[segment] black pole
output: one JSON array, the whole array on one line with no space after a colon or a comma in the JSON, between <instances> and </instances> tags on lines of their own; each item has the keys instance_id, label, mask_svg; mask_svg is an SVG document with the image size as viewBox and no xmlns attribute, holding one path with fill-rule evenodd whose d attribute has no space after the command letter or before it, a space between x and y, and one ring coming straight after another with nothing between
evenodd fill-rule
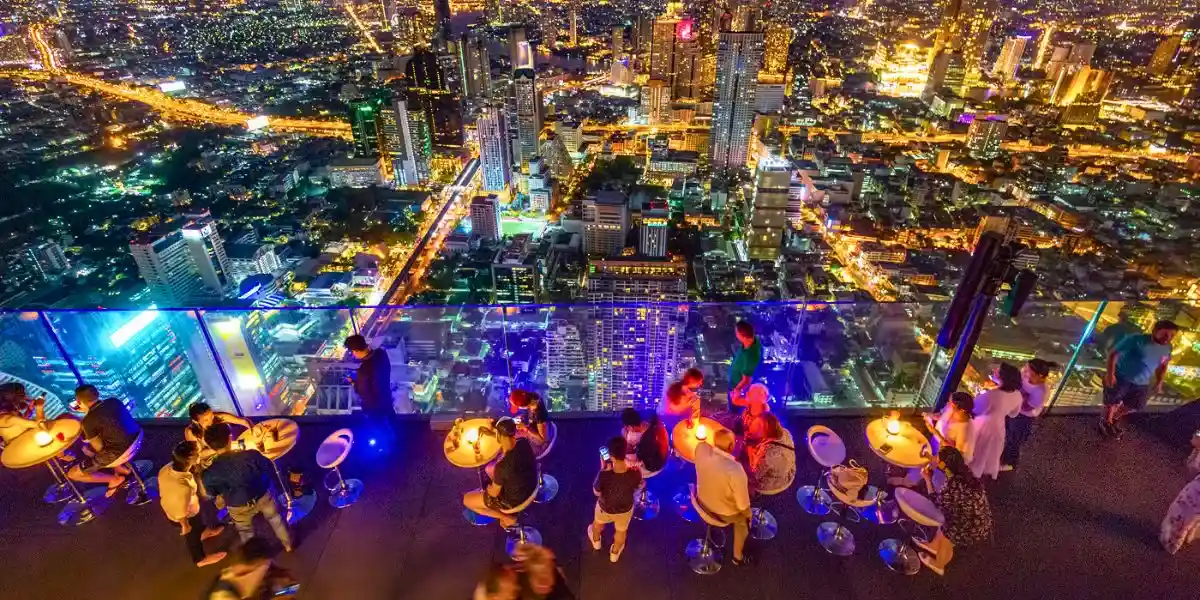
<instances>
[{"instance_id":1,"label":"black pole","mask_svg":"<svg viewBox=\"0 0 1200 600\"><path fill-rule=\"evenodd\" d=\"M974 350L993 300L993 292L988 288L992 287L985 284L985 290L975 297L971 306L971 310L960 341L942 384L937 400L935 409L940 412L946 404L949 398L957 389Z\"/></svg>"}]
</instances>

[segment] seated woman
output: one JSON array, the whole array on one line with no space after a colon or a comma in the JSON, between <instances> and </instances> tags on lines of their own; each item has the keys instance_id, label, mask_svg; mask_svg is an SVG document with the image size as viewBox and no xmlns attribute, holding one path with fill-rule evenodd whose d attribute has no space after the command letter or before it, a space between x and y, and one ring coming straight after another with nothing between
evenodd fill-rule
<instances>
[{"instance_id":1,"label":"seated woman","mask_svg":"<svg viewBox=\"0 0 1200 600\"><path fill-rule=\"evenodd\" d=\"M974 442L973 421L974 400L972 396L965 392L954 392L944 409L938 414L928 413L924 415L925 424L932 437L931 443L934 456L942 447L952 447L957 449L970 464ZM895 486L914 487L921 482L921 468L910 468L905 477L890 478L888 483Z\"/></svg>"},{"instance_id":2,"label":"seated woman","mask_svg":"<svg viewBox=\"0 0 1200 600\"><path fill-rule=\"evenodd\" d=\"M44 395L30 402L26 394L26 388L21 384L14 381L0 385L0 439L6 444L25 432L37 427L38 423L45 420L44 408L45 400Z\"/></svg>"},{"instance_id":3,"label":"seated woman","mask_svg":"<svg viewBox=\"0 0 1200 600\"><path fill-rule=\"evenodd\" d=\"M1160 528L1160 542L1169 554L1175 554L1186 545L1200 538L1200 460L1200 430L1192 438L1193 452L1188 461L1189 473L1195 477L1182 489L1169 507Z\"/></svg>"},{"instance_id":4,"label":"seated woman","mask_svg":"<svg viewBox=\"0 0 1200 600\"><path fill-rule=\"evenodd\" d=\"M184 437L186 441L196 442L200 450L200 459L202 464L206 464L215 455L215 451L208 447L204 440L204 432L215 423L223 423L240 426L248 429L253 425L249 420L227 412L213 410L211 406L204 402L198 402L189 407L190 422L185 428Z\"/></svg>"},{"instance_id":5,"label":"seated woman","mask_svg":"<svg viewBox=\"0 0 1200 600\"><path fill-rule=\"evenodd\" d=\"M937 454L934 462L948 479L942 490L935 492L932 478L933 463L921 471L927 493L931 494L935 504L944 516L944 521L931 543L915 542L922 550L920 559L931 571L943 576L945 567L952 559L956 548L977 544L991 539L994 527L991 510L981 481L973 474L961 452L953 447L945 446Z\"/></svg>"},{"instance_id":6,"label":"seated woman","mask_svg":"<svg viewBox=\"0 0 1200 600\"><path fill-rule=\"evenodd\" d=\"M789 431L783 427L778 418L772 413L764 413L761 419L764 425L762 439L757 445L747 448L750 467L750 486L753 491L767 490L772 491L786 487L794 478L796 473L796 457L794 441Z\"/></svg>"},{"instance_id":7,"label":"seated woman","mask_svg":"<svg viewBox=\"0 0 1200 600\"><path fill-rule=\"evenodd\" d=\"M514 414L521 410L525 411L524 418L517 425L518 434L528 439L533 446L535 453L540 454L549 442L549 432L550 420L549 413L541 397L537 393L519 389L514 389L510 394L510 412Z\"/></svg>"},{"instance_id":8,"label":"seated woman","mask_svg":"<svg viewBox=\"0 0 1200 600\"><path fill-rule=\"evenodd\" d=\"M527 437L518 437L516 424L509 418L501 418L494 424L494 433L502 451L500 458L485 468L490 483L483 489L469 492L463 496L463 505L476 513L498 519L501 525L507 528L516 524L516 516L500 512L521 505L537 488L539 480L536 456Z\"/></svg>"},{"instance_id":9,"label":"seated woman","mask_svg":"<svg viewBox=\"0 0 1200 600\"><path fill-rule=\"evenodd\" d=\"M769 412L769 390L765 385L757 383L749 386L742 395L733 397L732 401L735 406L745 407L734 427L735 432L742 436L747 449L759 444L766 437L766 423L764 418Z\"/></svg>"}]
</instances>

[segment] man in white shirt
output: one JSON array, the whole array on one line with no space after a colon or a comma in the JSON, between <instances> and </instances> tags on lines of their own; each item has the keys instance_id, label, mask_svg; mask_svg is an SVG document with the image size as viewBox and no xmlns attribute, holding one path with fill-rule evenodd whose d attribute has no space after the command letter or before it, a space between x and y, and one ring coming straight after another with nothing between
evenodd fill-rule
<instances>
[{"instance_id":1,"label":"man in white shirt","mask_svg":"<svg viewBox=\"0 0 1200 600\"><path fill-rule=\"evenodd\" d=\"M1045 407L1047 391L1047 378L1050 372L1059 368L1059 364L1034 357L1022 368L1022 403L1019 414L1007 420L1005 445L1002 458L1000 471L1012 471L1017 467L1021 448L1031 435L1034 419L1040 415Z\"/></svg>"},{"instance_id":2,"label":"man in white shirt","mask_svg":"<svg viewBox=\"0 0 1200 600\"><path fill-rule=\"evenodd\" d=\"M695 454L695 463L697 475L696 498L704 509L732 526L734 531L733 565L745 564L744 546L748 536L751 513L747 473L742 466L733 456L732 452L736 438L730 430L722 429L715 434L713 440L715 446L702 441L698 444Z\"/></svg>"}]
</instances>

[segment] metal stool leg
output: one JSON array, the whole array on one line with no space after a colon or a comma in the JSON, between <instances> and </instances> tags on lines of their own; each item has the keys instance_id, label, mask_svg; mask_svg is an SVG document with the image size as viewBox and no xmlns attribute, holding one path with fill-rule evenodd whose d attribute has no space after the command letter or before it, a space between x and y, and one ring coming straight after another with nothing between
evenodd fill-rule
<instances>
[{"instance_id":1,"label":"metal stool leg","mask_svg":"<svg viewBox=\"0 0 1200 600\"><path fill-rule=\"evenodd\" d=\"M879 555L885 564L890 570L908 575L914 575L920 571L921 563L917 553L904 540L892 538L882 541L878 548Z\"/></svg>"},{"instance_id":2,"label":"metal stool leg","mask_svg":"<svg viewBox=\"0 0 1200 600\"><path fill-rule=\"evenodd\" d=\"M272 459L271 463L280 487L281 492L277 500L285 509L286 519L289 525L293 525L309 514L315 505L316 495L315 491L304 495L299 498L293 499L290 488L283 478L276 462Z\"/></svg>"},{"instance_id":3,"label":"metal stool leg","mask_svg":"<svg viewBox=\"0 0 1200 600\"><path fill-rule=\"evenodd\" d=\"M57 460L51 460L46 463L54 476L56 483L49 486L46 490L43 497L44 501L51 504L65 501L71 498L72 495L64 474L60 472L60 467Z\"/></svg>"},{"instance_id":4,"label":"metal stool leg","mask_svg":"<svg viewBox=\"0 0 1200 600\"><path fill-rule=\"evenodd\" d=\"M336 490L329 495L329 504L335 508L344 508L353 504L357 501L363 490L363 483L359 480L355 479L345 480L340 472L339 468L335 466L333 471L336 473L339 484Z\"/></svg>"},{"instance_id":5,"label":"metal stool leg","mask_svg":"<svg viewBox=\"0 0 1200 600\"><path fill-rule=\"evenodd\" d=\"M506 552L510 558L516 559L516 552L522 545L527 544L541 545L542 541L542 537L540 533L535 527L522 525L519 521L514 527L507 529L508 535L506 541Z\"/></svg>"},{"instance_id":6,"label":"metal stool leg","mask_svg":"<svg viewBox=\"0 0 1200 600\"><path fill-rule=\"evenodd\" d=\"M139 465L135 464L135 461L131 461L125 465L129 468L133 481L126 496L127 505L145 505L158 497L157 479L151 480L155 483L149 486L139 471Z\"/></svg>"},{"instance_id":7,"label":"metal stool leg","mask_svg":"<svg viewBox=\"0 0 1200 600\"><path fill-rule=\"evenodd\" d=\"M774 538L777 534L778 526L777 521L773 515L767 510L759 507L753 507L750 525L750 537L756 540L769 540Z\"/></svg>"},{"instance_id":8,"label":"metal stool leg","mask_svg":"<svg viewBox=\"0 0 1200 600\"><path fill-rule=\"evenodd\" d=\"M68 501L58 515L58 521L60 525L81 525L90 521L104 512L111 504L110 499L105 496L107 490L102 486L93 488L88 490L86 495L80 491L76 483L68 478L66 482L73 498Z\"/></svg>"},{"instance_id":9,"label":"metal stool leg","mask_svg":"<svg viewBox=\"0 0 1200 600\"><path fill-rule=\"evenodd\" d=\"M830 471L826 470L819 476L816 485L811 485L803 486L797 490L796 498L801 507L808 513L815 515L822 516L830 513L833 502L832 498L822 484Z\"/></svg>"},{"instance_id":10,"label":"metal stool leg","mask_svg":"<svg viewBox=\"0 0 1200 600\"><path fill-rule=\"evenodd\" d=\"M534 503L544 503L552 501L556 496L559 490L559 483L553 475L542 473L540 482L536 498Z\"/></svg>"},{"instance_id":11,"label":"metal stool leg","mask_svg":"<svg viewBox=\"0 0 1200 600\"><path fill-rule=\"evenodd\" d=\"M831 521L822 523L817 527L817 538L822 547L832 554L839 556L848 556L854 553L855 547L854 534L849 529L836 522Z\"/></svg>"},{"instance_id":12,"label":"metal stool leg","mask_svg":"<svg viewBox=\"0 0 1200 600\"><path fill-rule=\"evenodd\" d=\"M644 482L642 490L635 505L634 512L634 518L640 520L652 520L657 516L660 510L660 504L657 496L648 490L648 486Z\"/></svg>"},{"instance_id":13,"label":"metal stool leg","mask_svg":"<svg viewBox=\"0 0 1200 600\"><path fill-rule=\"evenodd\" d=\"M712 541L712 525L706 525L705 537L693 540L688 545L685 552L688 560L689 567L696 573L702 575L712 575L721 570L721 550Z\"/></svg>"}]
</instances>

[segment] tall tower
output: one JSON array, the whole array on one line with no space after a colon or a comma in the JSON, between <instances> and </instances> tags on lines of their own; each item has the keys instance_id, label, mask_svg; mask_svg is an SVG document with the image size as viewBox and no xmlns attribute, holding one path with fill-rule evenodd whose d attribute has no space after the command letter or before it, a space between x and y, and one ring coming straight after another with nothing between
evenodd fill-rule
<instances>
[{"instance_id":1,"label":"tall tower","mask_svg":"<svg viewBox=\"0 0 1200 600\"><path fill-rule=\"evenodd\" d=\"M773 260L779 256L784 230L788 223L787 214L792 171L790 161L776 156L768 156L759 160L747 243L750 258L754 260Z\"/></svg>"},{"instance_id":2,"label":"tall tower","mask_svg":"<svg viewBox=\"0 0 1200 600\"><path fill-rule=\"evenodd\" d=\"M417 186L427 184L431 178L432 140L426 109L418 102L410 102L403 91L397 91L391 103L380 112L380 151L389 159L394 180L398 185Z\"/></svg>"},{"instance_id":3,"label":"tall tower","mask_svg":"<svg viewBox=\"0 0 1200 600\"><path fill-rule=\"evenodd\" d=\"M466 96L476 100L491 98L491 71L490 56L484 40L477 36L464 34L459 43L460 63Z\"/></svg>"},{"instance_id":4,"label":"tall tower","mask_svg":"<svg viewBox=\"0 0 1200 600\"><path fill-rule=\"evenodd\" d=\"M643 213L639 234L639 252L642 256L651 257L666 257L668 246L669 222L668 215L665 210L651 210Z\"/></svg>"},{"instance_id":5,"label":"tall tower","mask_svg":"<svg viewBox=\"0 0 1200 600\"><path fill-rule=\"evenodd\" d=\"M777 22L769 22L766 26L764 33L764 49L762 74L777 78L782 77L786 74L789 48L795 32L791 26Z\"/></svg>"},{"instance_id":6,"label":"tall tower","mask_svg":"<svg viewBox=\"0 0 1200 600\"><path fill-rule=\"evenodd\" d=\"M514 72L513 77L515 112L516 148L517 154L514 158L514 163L518 162L524 165L537 154L538 146L538 139L542 128L541 111L541 103L536 84L535 72L533 68L521 68Z\"/></svg>"},{"instance_id":7,"label":"tall tower","mask_svg":"<svg viewBox=\"0 0 1200 600\"><path fill-rule=\"evenodd\" d=\"M130 242L130 250L141 275L148 285L151 295L160 307L186 306L197 302L222 298L231 284L231 263L225 251L223 242L211 218L206 216L184 223L181 227L161 233L141 235Z\"/></svg>"},{"instance_id":8,"label":"tall tower","mask_svg":"<svg viewBox=\"0 0 1200 600\"><path fill-rule=\"evenodd\" d=\"M1051 46L1053 35L1055 31L1055 26L1052 23L1043 30L1039 39L1037 51L1032 65L1034 69L1041 69L1047 58L1047 54Z\"/></svg>"},{"instance_id":9,"label":"tall tower","mask_svg":"<svg viewBox=\"0 0 1200 600\"><path fill-rule=\"evenodd\" d=\"M764 35L760 32L745 32L723 31L719 36L716 83L711 132L711 155L710 164L715 174L743 167L746 163L755 109L755 99L757 80L762 58Z\"/></svg>"},{"instance_id":10,"label":"tall tower","mask_svg":"<svg viewBox=\"0 0 1200 600\"><path fill-rule=\"evenodd\" d=\"M677 22L674 47L672 55L673 93L673 98L699 98L701 90L702 48L701 42L698 38L694 21L689 16Z\"/></svg>"},{"instance_id":11,"label":"tall tower","mask_svg":"<svg viewBox=\"0 0 1200 600\"><path fill-rule=\"evenodd\" d=\"M490 191L506 191L510 182L512 162L510 154L510 144L506 117L502 111L495 107L486 107L476 122L479 147L482 182L482 189Z\"/></svg>"},{"instance_id":12,"label":"tall tower","mask_svg":"<svg viewBox=\"0 0 1200 600\"><path fill-rule=\"evenodd\" d=\"M626 236L629 229L629 219L627 201L623 193L611 191L598 191L596 195L585 198L583 205L583 244L585 254L606 256L618 253L624 248Z\"/></svg>"},{"instance_id":13,"label":"tall tower","mask_svg":"<svg viewBox=\"0 0 1200 600\"><path fill-rule=\"evenodd\" d=\"M1168 73L1175 56L1179 49L1182 41L1182 36L1178 35L1171 35L1162 40L1158 45L1150 60L1147 69L1148 73L1152 75L1164 75Z\"/></svg>"},{"instance_id":14,"label":"tall tower","mask_svg":"<svg viewBox=\"0 0 1200 600\"><path fill-rule=\"evenodd\" d=\"M992 71L992 75L1007 81L1013 79L1019 67L1028 41L1027 37L1008 37L1002 48L1000 55L995 64Z\"/></svg>"},{"instance_id":15,"label":"tall tower","mask_svg":"<svg viewBox=\"0 0 1200 600\"><path fill-rule=\"evenodd\" d=\"M652 37L650 41L649 60L649 79L663 81L669 84L673 81L673 59L676 31L679 21L672 16L664 15L654 20L652 28Z\"/></svg>"},{"instance_id":16,"label":"tall tower","mask_svg":"<svg viewBox=\"0 0 1200 600\"><path fill-rule=\"evenodd\" d=\"M584 346L579 326L565 318L554 317L547 328L545 340L546 375L547 386L551 388L559 388L572 381L583 381L586 377L587 366L583 350Z\"/></svg>"},{"instance_id":17,"label":"tall tower","mask_svg":"<svg viewBox=\"0 0 1200 600\"><path fill-rule=\"evenodd\" d=\"M484 196L478 196L472 199L469 211L473 234L484 240L491 241L499 240L502 236L500 221L500 200L495 194Z\"/></svg>"},{"instance_id":18,"label":"tall tower","mask_svg":"<svg viewBox=\"0 0 1200 600\"><path fill-rule=\"evenodd\" d=\"M379 110L382 104L376 96L361 96L349 101L349 115L355 155L359 157L374 157L379 155L379 133L378 128Z\"/></svg>"},{"instance_id":19,"label":"tall tower","mask_svg":"<svg viewBox=\"0 0 1200 600\"><path fill-rule=\"evenodd\" d=\"M968 80L979 75L980 65L995 11L992 0L943 0L943 16L935 39L934 56L943 51L958 52L962 54Z\"/></svg>"},{"instance_id":20,"label":"tall tower","mask_svg":"<svg viewBox=\"0 0 1200 600\"><path fill-rule=\"evenodd\" d=\"M669 382L678 376L678 359L687 316L686 307L677 304L687 299L687 267L682 258L670 259L604 259L590 262L587 280L587 300L592 306L589 324L591 330L587 340L588 377L591 387L587 409L592 410L620 410L627 407L652 408L663 398Z\"/></svg>"},{"instance_id":21,"label":"tall tower","mask_svg":"<svg viewBox=\"0 0 1200 600\"><path fill-rule=\"evenodd\" d=\"M1007 131L1007 124L1003 120L988 118L977 118L969 128L967 136L966 145L972 158L989 160L997 156Z\"/></svg>"}]
</instances>

